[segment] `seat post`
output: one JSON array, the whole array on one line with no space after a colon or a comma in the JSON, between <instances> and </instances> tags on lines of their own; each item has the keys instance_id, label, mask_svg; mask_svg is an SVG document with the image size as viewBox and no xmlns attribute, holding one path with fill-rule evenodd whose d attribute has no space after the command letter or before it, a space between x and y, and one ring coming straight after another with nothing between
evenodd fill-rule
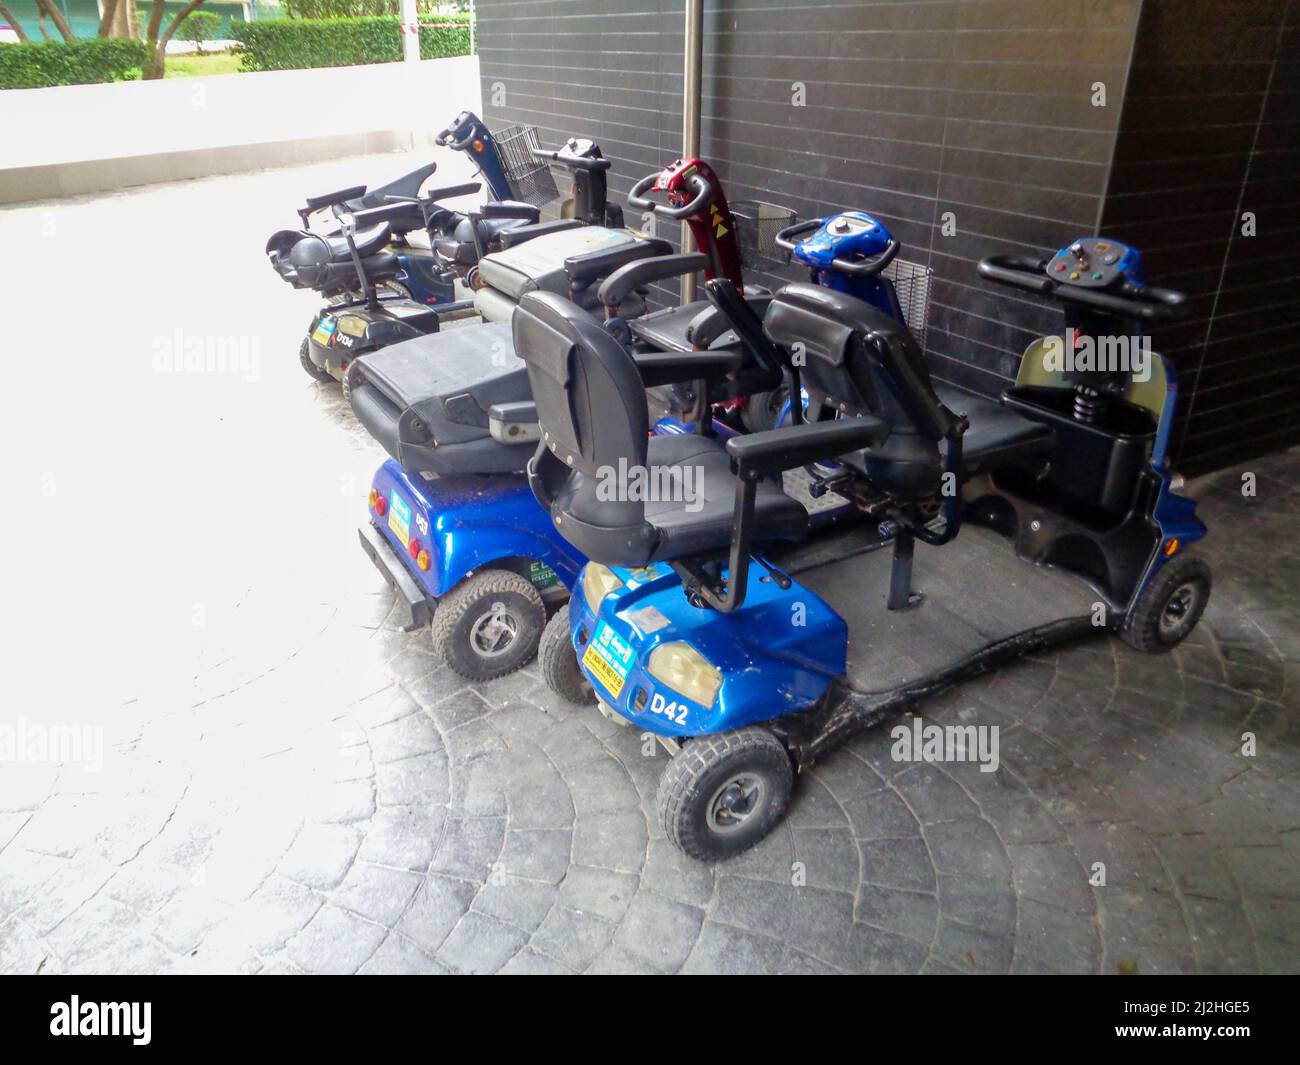
<instances>
[{"instance_id":1,"label":"seat post","mask_svg":"<svg viewBox=\"0 0 1300 1065\"><path fill-rule=\"evenodd\" d=\"M911 530L900 524L894 536L890 586L887 606L889 610L899 610L908 607L912 603L911 586L915 538Z\"/></svg>"}]
</instances>

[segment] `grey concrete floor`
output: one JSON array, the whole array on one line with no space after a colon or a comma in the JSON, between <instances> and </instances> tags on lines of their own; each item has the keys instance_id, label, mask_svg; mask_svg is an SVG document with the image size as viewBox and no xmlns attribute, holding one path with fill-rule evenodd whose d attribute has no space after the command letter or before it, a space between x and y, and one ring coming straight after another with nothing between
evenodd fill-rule
<instances>
[{"instance_id":1,"label":"grey concrete floor","mask_svg":"<svg viewBox=\"0 0 1300 1065\"><path fill-rule=\"evenodd\" d=\"M488 685L465 685L433 657L426 632L395 632L390 594L355 542L370 475L382 455L353 421L336 388L310 382L295 355L315 301L282 285L262 260L262 243L307 192L400 173L407 160L390 156L0 210L0 286L5 309L3 708L11 759L0 764L0 972L263 972L614 971L1071 972L1296 971L1300 964L1300 561L1291 531L1300 513L1295 452L1252 463L1257 493L1243 496L1239 469L1194 484L1213 534L1203 551L1217 572L1213 603L1194 640L1166 658L1145 658L1113 640L1026 661L925 708L927 721L1000 725L1001 769L893 762L887 733L862 736L801 778L789 820L755 851L721 866L696 865L672 851L652 817L662 753L589 710L556 705L532 668ZM214 351L224 337L245 360L232 371L212 357L172 370L176 350ZM81 738L56 756L15 741Z\"/></svg>"}]
</instances>

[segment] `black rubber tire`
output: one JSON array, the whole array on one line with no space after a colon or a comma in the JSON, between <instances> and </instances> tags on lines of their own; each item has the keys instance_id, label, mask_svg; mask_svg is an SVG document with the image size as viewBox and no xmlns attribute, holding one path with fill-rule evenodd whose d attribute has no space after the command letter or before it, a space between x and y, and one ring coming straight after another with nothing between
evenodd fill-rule
<instances>
[{"instance_id":1,"label":"black rubber tire","mask_svg":"<svg viewBox=\"0 0 1300 1065\"><path fill-rule=\"evenodd\" d=\"M793 771L790 758L781 741L767 728L752 726L725 733L698 737L687 741L663 772L658 791L657 807L660 824L669 840L688 857L708 861L724 859L748 849L764 838L786 813L793 784ZM722 833L708 823L709 805L729 779L742 773L762 777L765 787L761 808L755 809L742 825Z\"/></svg>"},{"instance_id":2,"label":"black rubber tire","mask_svg":"<svg viewBox=\"0 0 1300 1065\"><path fill-rule=\"evenodd\" d=\"M308 338L304 337L301 344L299 354L300 362L304 370L313 378L318 381L327 382L332 381L333 377L326 371L321 369L315 365L311 358L310 351L310 342Z\"/></svg>"},{"instance_id":3,"label":"black rubber tire","mask_svg":"<svg viewBox=\"0 0 1300 1065\"><path fill-rule=\"evenodd\" d=\"M569 606L567 602L548 622L541 637L538 652L538 659L543 679L550 690L568 702L577 705L592 705L597 701L593 688L580 669L572 644L570 634Z\"/></svg>"},{"instance_id":4,"label":"black rubber tire","mask_svg":"<svg viewBox=\"0 0 1300 1065\"><path fill-rule=\"evenodd\" d=\"M431 629L434 648L453 671L470 681L486 681L514 672L535 657L546 619L543 601L532 583L518 574L507 570L489 569L480 572L461 583L440 599L434 612ZM513 620L516 627L514 637L496 655L485 655L476 648L473 638L475 626L484 621L499 603Z\"/></svg>"},{"instance_id":5,"label":"black rubber tire","mask_svg":"<svg viewBox=\"0 0 1300 1065\"><path fill-rule=\"evenodd\" d=\"M1206 563L1193 555L1181 555L1163 566L1149 586L1140 595L1130 620L1121 631L1122 638L1135 649L1150 654L1166 653L1185 639L1195 627L1208 603L1212 586L1211 570ZM1191 598L1181 617L1173 628L1160 624L1175 595L1186 588Z\"/></svg>"},{"instance_id":6,"label":"black rubber tire","mask_svg":"<svg viewBox=\"0 0 1300 1065\"><path fill-rule=\"evenodd\" d=\"M344 400L350 403L350 393L351 391L349 383L348 367L345 366L340 378L338 378Z\"/></svg>"},{"instance_id":7,"label":"black rubber tire","mask_svg":"<svg viewBox=\"0 0 1300 1065\"><path fill-rule=\"evenodd\" d=\"M752 395L747 400L741 410L741 421L746 431L753 433L775 428L780 409L788 395L789 389L785 385L777 389Z\"/></svg>"}]
</instances>

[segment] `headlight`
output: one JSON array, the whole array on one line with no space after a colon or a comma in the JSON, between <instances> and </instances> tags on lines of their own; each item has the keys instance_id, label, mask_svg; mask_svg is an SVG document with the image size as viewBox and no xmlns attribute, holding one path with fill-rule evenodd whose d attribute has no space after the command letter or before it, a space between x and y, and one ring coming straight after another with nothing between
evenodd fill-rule
<instances>
[{"instance_id":1,"label":"headlight","mask_svg":"<svg viewBox=\"0 0 1300 1065\"><path fill-rule=\"evenodd\" d=\"M584 597L588 607L593 613L598 611L601 600L609 593L623 586L623 582L607 567L599 563L589 562L583 572L582 583Z\"/></svg>"},{"instance_id":2,"label":"headlight","mask_svg":"<svg viewBox=\"0 0 1300 1065\"><path fill-rule=\"evenodd\" d=\"M705 707L712 706L722 682L722 676L701 654L688 644L681 642L671 642L659 645L651 652L648 663L648 669L651 675L687 698Z\"/></svg>"}]
</instances>

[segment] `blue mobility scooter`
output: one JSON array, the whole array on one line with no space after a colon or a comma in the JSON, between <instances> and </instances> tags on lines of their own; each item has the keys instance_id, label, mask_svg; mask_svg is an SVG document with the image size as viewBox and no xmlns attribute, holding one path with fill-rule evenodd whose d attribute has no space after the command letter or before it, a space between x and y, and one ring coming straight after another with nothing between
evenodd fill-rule
<instances>
[{"instance_id":1,"label":"blue mobility scooter","mask_svg":"<svg viewBox=\"0 0 1300 1065\"><path fill-rule=\"evenodd\" d=\"M560 535L533 497L523 473L539 439L524 363L515 352L510 322L499 321L404 342L358 358L349 370L349 393L356 416L393 457L376 472L369 498L369 521L360 528L360 542L397 594L404 629L431 623L435 646L453 669L470 679L485 680L510 672L533 658L548 613L566 601L585 558ZM570 292L587 292L588 281L603 276L591 305L580 310L587 322L631 351L648 386L657 387L709 377L712 399L772 388L782 379L779 363L753 355L710 301L645 314L641 290L651 282L698 271L739 281L737 239L717 177L702 161L680 161L639 183L646 195L657 177L676 217L727 218L727 224L702 229L704 252L674 255L664 242L646 242L650 253L631 260L620 248L568 263ZM629 260L606 275L611 255ZM665 420L656 431L673 432L680 424Z\"/></svg>"},{"instance_id":2,"label":"blue mobility scooter","mask_svg":"<svg viewBox=\"0 0 1300 1065\"><path fill-rule=\"evenodd\" d=\"M673 755L662 777L657 806L664 832L684 853L702 860L727 857L757 842L783 817L795 775L848 737L930 696L1025 653L1110 631L1144 652L1166 651L1188 635L1209 600L1210 570L1186 549L1205 534L1192 501L1178 494L1165 454L1176 395L1173 373L1160 358L1098 359L1100 342L1140 333L1142 323L1179 314L1183 295L1144 285L1138 252L1113 241L1085 237L1046 260L1001 255L980 263L984 278L1054 300L1065 310L1066 338L1041 338L1025 351L1015 384L996 402L934 385L912 336L871 301L825 287L791 284L775 295L759 325L717 280L706 284L711 296L736 313L736 327L757 330L786 357L794 394L808 393L808 413L793 405L793 424L719 443L700 437L691 449L645 436L637 365L553 295L522 300L513 322L545 439L529 467L530 483L562 535L589 558L568 608L551 619L540 652L549 685L570 699L598 698L605 712L656 735ZM808 512L779 487L778 474L805 468L870 521L836 523L810 538ZM657 483L685 484L693 468L703 506L597 494L603 470L661 468ZM822 226L803 258L817 269L834 260L839 217ZM915 542L937 546L913 573Z\"/></svg>"}]
</instances>

